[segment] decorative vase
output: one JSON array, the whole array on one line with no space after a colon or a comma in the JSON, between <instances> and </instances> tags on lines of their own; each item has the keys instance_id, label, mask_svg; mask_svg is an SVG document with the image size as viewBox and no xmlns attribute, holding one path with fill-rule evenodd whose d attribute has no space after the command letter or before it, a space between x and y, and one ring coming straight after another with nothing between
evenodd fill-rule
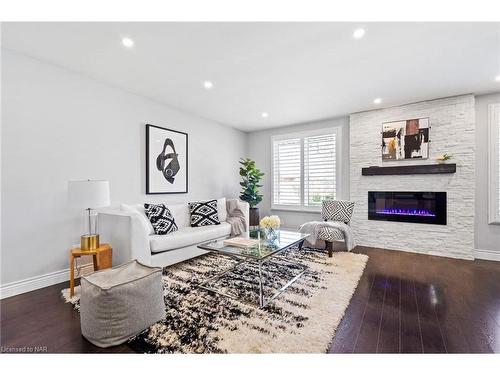
<instances>
[{"instance_id":1,"label":"decorative vase","mask_svg":"<svg viewBox=\"0 0 500 375\"><path fill-rule=\"evenodd\" d=\"M267 242L271 244L275 243L279 238L279 229L269 228L264 228L264 235Z\"/></svg>"},{"instance_id":2,"label":"decorative vase","mask_svg":"<svg viewBox=\"0 0 500 375\"><path fill-rule=\"evenodd\" d=\"M250 227L255 227L259 226L260 217L259 216L259 208L257 207L251 207L249 211L249 223Z\"/></svg>"}]
</instances>

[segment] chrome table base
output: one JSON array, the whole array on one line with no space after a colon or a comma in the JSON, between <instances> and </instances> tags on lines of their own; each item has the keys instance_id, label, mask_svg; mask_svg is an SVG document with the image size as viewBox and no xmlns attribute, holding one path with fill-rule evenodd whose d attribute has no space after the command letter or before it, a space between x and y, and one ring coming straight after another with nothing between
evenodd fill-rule
<instances>
[{"instance_id":1,"label":"chrome table base","mask_svg":"<svg viewBox=\"0 0 500 375\"><path fill-rule=\"evenodd\" d=\"M264 297L264 283L263 270L262 270L264 263L269 259L265 258L260 260L250 259L246 259L240 260L233 266L207 279L197 286L203 289L222 295L226 297L231 298L243 303L262 308L264 307L283 293L306 272L308 267L301 264L282 259L280 260L293 265L298 266L301 270L300 272L274 293L272 297L267 300ZM219 279L228 273L234 270L239 266L245 263L251 263L254 262L258 263L259 300L258 303L254 303L247 301L243 301L236 296L232 296L209 286L208 284Z\"/></svg>"}]
</instances>

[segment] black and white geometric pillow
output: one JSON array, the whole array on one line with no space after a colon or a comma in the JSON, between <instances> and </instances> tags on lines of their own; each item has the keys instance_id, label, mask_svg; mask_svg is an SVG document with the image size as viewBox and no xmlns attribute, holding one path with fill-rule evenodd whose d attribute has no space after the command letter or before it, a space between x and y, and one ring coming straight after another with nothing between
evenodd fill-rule
<instances>
[{"instance_id":1,"label":"black and white geometric pillow","mask_svg":"<svg viewBox=\"0 0 500 375\"><path fill-rule=\"evenodd\" d=\"M322 216L324 220L337 221L343 222L347 224L350 222L352 216L355 203L351 201L333 200L326 200L322 202Z\"/></svg>"},{"instance_id":2,"label":"black and white geometric pillow","mask_svg":"<svg viewBox=\"0 0 500 375\"><path fill-rule=\"evenodd\" d=\"M169 209L164 205L144 204L145 209L145 213L152 225L154 229L155 234L162 235L168 234L177 231L178 229L173 216Z\"/></svg>"},{"instance_id":3,"label":"black and white geometric pillow","mask_svg":"<svg viewBox=\"0 0 500 375\"><path fill-rule=\"evenodd\" d=\"M210 200L212 201L201 202L197 202L189 203L190 213L190 222L192 227L196 227L212 225L219 225L220 221L218 216L217 205L217 200Z\"/></svg>"}]
</instances>

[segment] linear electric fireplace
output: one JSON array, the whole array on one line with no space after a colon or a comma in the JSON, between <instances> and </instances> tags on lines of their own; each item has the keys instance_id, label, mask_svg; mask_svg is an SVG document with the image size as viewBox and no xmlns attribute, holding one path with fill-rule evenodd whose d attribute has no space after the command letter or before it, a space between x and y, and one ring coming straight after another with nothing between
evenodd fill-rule
<instances>
[{"instance_id":1,"label":"linear electric fireplace","mask_svg":"<svg viewBox=\"0 0 500 375\"><path fill-rule=\"evenodd\" d=\"M368 191L368 220L375 220L433 224L446 225L447 216L446 209L447 200L446 197L446 192L412 192L408 191L402 192L388 192Z\"/></svg>"}]
</instances>

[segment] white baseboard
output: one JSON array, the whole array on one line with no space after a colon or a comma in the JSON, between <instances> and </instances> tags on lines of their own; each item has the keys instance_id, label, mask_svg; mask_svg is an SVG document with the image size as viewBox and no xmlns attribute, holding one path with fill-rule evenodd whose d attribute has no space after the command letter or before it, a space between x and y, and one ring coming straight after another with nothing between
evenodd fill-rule
<instances>
[{"instance_id":1,"label":"white baseboard","mask_svg":"<svg viewBox=\"0 0 500 375\"><path fill-rule=\"evenodd\" d=\"M69 269L68 269L58 271L39 276L29 278L22 280L9 283L1 285L0 290L0 299L6 298L27 292L42 288L69 280Z\"/></svg>"},{"instance_id":2,"label":"white baseboard","mask_svg":"<svg viewBox=\"0 0 500 375\"><path fill-rule=\"evenodd\" d=\"M500 251L486 250L479 249L475 249L475 258L478 259L496 261L500 261Z\"/></svg>"},{"instance_id":3,"label":"white baseboard","mask_svg":"<svg viewBox=\"0 0 500 375\"><path fill-rule=\"evenodd\" d=\"M58 271L57 271L43 275L29 278L23 280L11 282L6 284L0 285L0 299L6 298L35 290L49 286L63 282L68 281L70 276L70 268ZM80 274L86 274L93 271L93 266L91 262L90 264L81 265L81 270Z\"/></svg>"}]
</instances>

